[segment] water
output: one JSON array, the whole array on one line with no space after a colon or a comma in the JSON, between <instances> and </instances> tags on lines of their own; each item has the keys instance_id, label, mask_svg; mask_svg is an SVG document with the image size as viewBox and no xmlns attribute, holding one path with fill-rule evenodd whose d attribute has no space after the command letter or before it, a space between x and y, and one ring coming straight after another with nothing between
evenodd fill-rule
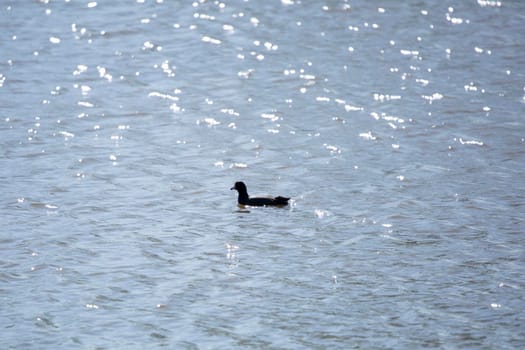
<instances>
[{"instance_id":1,"label":"water","mask_svg":"<svg viewBox=\"0 0 525 350\"><path fill-rule=\"evenodd\" d=\"M258 349L438 348L517 349L525 345L524 255L525 75L525 3L518 1L410 1L381 3L366 1L203 1L3 1L0 11L0 212L0 321L3 349L97 348ZM294 203L287 209L258 208L239 211L231 187L238 179L247 182L249 193L291 196Z\"/></svg>"}]
</instances>

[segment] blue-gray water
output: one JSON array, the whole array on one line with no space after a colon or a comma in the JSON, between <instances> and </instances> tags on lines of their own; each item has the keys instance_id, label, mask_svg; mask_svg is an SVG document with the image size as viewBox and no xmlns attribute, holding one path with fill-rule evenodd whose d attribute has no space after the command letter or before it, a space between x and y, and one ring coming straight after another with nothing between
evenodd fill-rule
<instances>
[{"instance_id":1,"label":"blue-gray water","mask_svg":"<svg viewBox=\"0 0 525 350\"><path fill-rule=\"evenodd\" d=\"M118 1L2 1L0 11L0 328L2 349L147 349L422 349L517 349L525 347L525 177L525 1L430 1L188 1L154 0ZM251 194L293 196L290 208L238 210L232 184L244 179Z\"/></svg>"}]
</instances>

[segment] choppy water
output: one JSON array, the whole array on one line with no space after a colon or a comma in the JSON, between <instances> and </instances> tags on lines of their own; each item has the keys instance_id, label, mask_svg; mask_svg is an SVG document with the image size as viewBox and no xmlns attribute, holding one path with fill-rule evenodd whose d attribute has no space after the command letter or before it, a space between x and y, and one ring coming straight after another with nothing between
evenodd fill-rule
<instances>
[{"instance_id":1,"label":"choppy water","mask_svg":"<svg viewBox=\"0 0 525 350\"><path fill-rule=\"evenodd\" d=\"M3 349L98 348L246 349L427 348L516 349L525 347L525 229L525 125L525 3L520 1L304 1L40 1L2 1L0 12L0 330ZM231 186L236 180L245 180L251 193L293 196L293 205L286 209L259 208L239 212Z\"/></svg>"}]
</instances>

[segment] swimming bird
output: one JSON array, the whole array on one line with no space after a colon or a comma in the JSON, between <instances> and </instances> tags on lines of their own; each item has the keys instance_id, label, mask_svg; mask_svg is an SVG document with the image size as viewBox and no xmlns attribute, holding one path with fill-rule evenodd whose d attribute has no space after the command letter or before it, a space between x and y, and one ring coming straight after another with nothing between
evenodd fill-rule
<instances>
[{"instance_id":1,"label":"swimming bird","mask_svg":"<svg viewBox=\"0 0 525 350\"><path fill-rule=\"evenodd\" d=\"M238 190L238 204L242 205L255 206L284 206L288 205L288 201L290 198L280 196L274 197L276 198L271 197L265 198L267 197L254 197L250 198L247 191L246 185L242 182L236 182L234 186L230 190Z\"/></svg>"}]
</instances>

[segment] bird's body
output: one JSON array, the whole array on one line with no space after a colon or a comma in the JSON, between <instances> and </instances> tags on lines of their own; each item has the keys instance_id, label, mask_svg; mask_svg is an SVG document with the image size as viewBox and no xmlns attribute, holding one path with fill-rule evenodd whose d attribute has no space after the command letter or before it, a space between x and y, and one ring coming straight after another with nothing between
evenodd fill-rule
<instances>
[{"instance_id":1,"label":"bird's body","mask_svg":"<svg viewBox=\"0 0 525 350\"><path fill-rule=\"evenodd\" d=\"M243 182L236 182L234 186L230 189L238 191L238 205L257 206L284 206L288 205L288 201L290 198L279 196L275 197L249 197L246 186Z\"/></svg>"}]
</instances>

